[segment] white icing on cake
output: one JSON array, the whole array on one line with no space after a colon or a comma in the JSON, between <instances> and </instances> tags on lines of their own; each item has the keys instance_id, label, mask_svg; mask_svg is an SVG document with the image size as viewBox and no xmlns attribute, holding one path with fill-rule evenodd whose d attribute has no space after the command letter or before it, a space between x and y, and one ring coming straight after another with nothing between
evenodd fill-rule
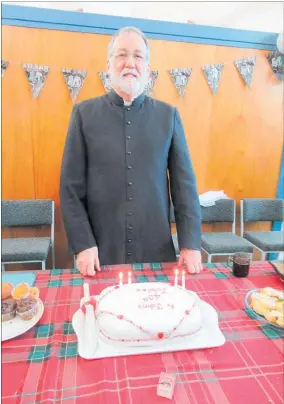
<instances>
[{"instance_id":1,"label":"white icing on cake","mask_svg":"<svg viewBox=\"0 0 284 404\"><path fill-rule=\"evenodd\" d=\"M96 323L99 335L103 340L113 344L121 344L127 346L148 346L167 343L174 339L176 341L183 338L193 338L202 327L202 319L198 299L195 294L179 286L177 287L164 283L153 282L140 284L124 284L120 286L110 287L104 289L97 299L96 312Z\"/></svg>"}]
</instances>

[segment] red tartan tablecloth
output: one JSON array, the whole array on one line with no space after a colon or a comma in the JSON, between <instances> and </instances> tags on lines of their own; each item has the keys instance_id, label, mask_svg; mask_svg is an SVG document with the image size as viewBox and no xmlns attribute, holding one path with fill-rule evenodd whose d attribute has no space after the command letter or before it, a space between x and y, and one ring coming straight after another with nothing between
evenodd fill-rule
<instances>
[{"instance_id":1,"label":"red tartan tablecloth","mask_svg":"<svg viewBox=\"0 0 284 404\"><path fill-rule=\"evenodd\" d=\"M244 308L244 297L249 289L269 286L281 289L283 285L270 264L266 263L253 263L248 278L236 278L231 275L231 269L225 264L208 264L200 275L186 275L186 287L198 293L201 298L215 307L219 315L220 327L226 338L226 344L219 348L171 353L144 355L87 361L77 356L77 341L71 323L74 312L78 309L80 299L83 294L83 279L76 269L64 270L41 271L37 273L35 285L40 288L40 295L45 307L44 315L36 327L19 337L2 343L2 404L54 403L99 404L161 404L165 403L186 404L232 404L237 403L248 404L283 403L283 333L258 323L249 317ZM107 268L95 278L89 279L91 294L97 294L108 285L117 283L117 272L133 270L133 278L138 282L152 281L156 280L173 282L173 264L157 264L141 265L137 264L132 266L119 266ZM156 395L157 384L161 371L176 374L176 385L173 399L169 400Z\"/></svg>"}]
</instances>

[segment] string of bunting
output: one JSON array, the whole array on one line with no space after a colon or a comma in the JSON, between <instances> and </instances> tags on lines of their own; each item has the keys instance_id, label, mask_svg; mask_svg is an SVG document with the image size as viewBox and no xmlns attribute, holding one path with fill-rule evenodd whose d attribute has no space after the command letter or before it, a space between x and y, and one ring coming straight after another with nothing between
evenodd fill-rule
<instances>
[{"instance_id":1,"label":"string of bunting","mask_svg":"<svg viewBox=\"0 0 284 404\"><path fill-rule=\"evenodd\" d=\"M1 60L1 76L3 77L10 63L22 66L25 72L27 78L34 98L38 97L43 88L50 69L61 71L73 102L76 102L79 93L84 84L88 71L98 71L94 69L82 70L78 69L62 68L16 62L10 62L6 60ZM222 62L222 63L203 65L201 67L207 82L214 95L217 94L224 66L233 62ZM185 96L187 87L192 74L192 68L175 68L168 71L175 87L181 97ZM256 62L256 57L247 57L241 59L235 60L234 64L245 84L250 87ZM277 51L267 53L266 57L273 71L276 75L281 82L284 78L284 54ZM158 78L159 72L157 69L150 72L148 82L145 88L145 94L151 97L153 89ZM107 72L98 72L106 93L111 90L111 81Z\"/></svg>"}]
</instances>

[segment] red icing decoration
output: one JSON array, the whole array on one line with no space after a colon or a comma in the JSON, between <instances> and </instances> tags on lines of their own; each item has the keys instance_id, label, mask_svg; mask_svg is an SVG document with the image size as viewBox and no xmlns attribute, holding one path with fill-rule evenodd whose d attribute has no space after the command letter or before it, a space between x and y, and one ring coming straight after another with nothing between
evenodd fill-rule
<instances>
[{"instance_id":1,"label":"red icing decoration","mask_svg":"<svg viewBox=\"0 0 284 404\"><path fill-rule=\"evenodd\" d=\"M189 309L188 311L187 309L185 312L186 315L189 315L190 313Z\"/></svg>"},{"instance_id":2,"label":"red icing decoration","mask_svg":"<svg viewBox=\"0 0 284 404\"><path fill-rule=\"evenodd\" d=\"M118 315L118 319L122 320L124 318L123 315Z\"/></svg>"},{"instance_id":3,"label":"red icing decoration","mask_svg":"<svg viewBox=\"0 0 284 404\"><path fill-rule=\"evenodd\" d=\"M158 338L159 339L163 339L164 338L164 334L163 333L159 333L157 334Z\"/></svg>"},{"instance_id":4,"label":"red icing decoration","mask_svg":"<svg viewBox=\"0 0 284 404\"><path fill-rule=\"evenodd\" d=\"M115 286L115 289L118 289L119 287L120 286Z\"/></svg>"}]
</instances>

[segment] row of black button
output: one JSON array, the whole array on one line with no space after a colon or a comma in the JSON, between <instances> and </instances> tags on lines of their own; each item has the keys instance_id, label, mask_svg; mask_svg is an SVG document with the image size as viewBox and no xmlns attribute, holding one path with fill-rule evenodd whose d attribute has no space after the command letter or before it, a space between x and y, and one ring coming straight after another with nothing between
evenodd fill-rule
<instances>
[{"instance_id":1,"label":"row of black button","mask_svg":"<svg viewBox=\"0 0 284 404\"><path fill-rule=\"evenodd\" d=\"M128 224L128 229L129 231L133 230L133 225ZM132 256L132 252L131 251L127 251L127 255L128 257ZM130 237L127 241L128 244L131 244L133 240ZM130 165L128 165L127 168L129 171L132 170L132 166ZM133 182L131 181L130 182L129 180L128 185L130 188L133 184ZM132 212L128 212L127 214L128 216L132 216L133 214ZM128 125L132 124L131 123L131 121L127 120L126 123ZM126 138L128 140L132 139L131 138L131 136L127 135ZM133 197L128 197L128 201L132 201L133 199ZM131 151L127 151L127 155L129 156L131 155ZM130 111L130 109L129 107L125 107L126 110L129 111Z\"/></svg>"}]
</instances>

